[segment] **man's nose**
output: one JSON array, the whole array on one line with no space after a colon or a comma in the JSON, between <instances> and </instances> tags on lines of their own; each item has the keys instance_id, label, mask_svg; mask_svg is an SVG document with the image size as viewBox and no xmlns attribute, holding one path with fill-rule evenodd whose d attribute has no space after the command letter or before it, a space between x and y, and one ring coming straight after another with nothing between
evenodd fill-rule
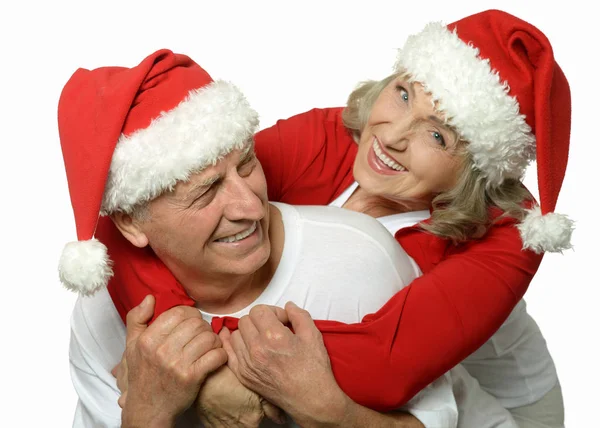
<instances>
[{"instance_id":1,"label":"man's nose","mask_svg":"<svg viewBox=\"0 0 600 428\"><path fill-rule=\"evenodd\" d=\"M225 214L230 221L237 221L244 220L259 221L265 216L265 208L261 199L255 192L249 184L244 178L239 176L227 183L226 192L227 199Z\"/></svg>"}]
</instances>

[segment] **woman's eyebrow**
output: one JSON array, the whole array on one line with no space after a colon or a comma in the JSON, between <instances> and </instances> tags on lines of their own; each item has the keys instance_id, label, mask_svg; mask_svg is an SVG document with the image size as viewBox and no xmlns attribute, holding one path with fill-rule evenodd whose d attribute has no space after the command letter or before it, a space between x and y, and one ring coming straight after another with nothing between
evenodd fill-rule
<instances>
[{"instance_id":1,"label":"woman's eyebrow","mask_svg":"<svg viewBox=\"0 0 600 428\"><path fill-rule=\"evenodd\" d=\"M414 89L414 82L408 82L408 89L410 93L410 98L411 100L416 97L416 93Z\"/></svg>"}]
</instances>

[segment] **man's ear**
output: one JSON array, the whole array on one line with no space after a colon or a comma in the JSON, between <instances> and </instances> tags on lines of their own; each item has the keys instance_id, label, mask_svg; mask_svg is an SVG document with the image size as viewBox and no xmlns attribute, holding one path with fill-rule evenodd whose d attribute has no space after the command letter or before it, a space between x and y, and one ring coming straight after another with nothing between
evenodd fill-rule
<instances>
[{"instance_id":1,"label":"man's ear","mask_svg":"<svg viewBox=\"0 0 600 428\"><path fill-rule=\"evenodd\" d=\"M142 230L138 221L134 220L131 215L122 212L118 212L110 215L114 224L125 238L136 247L141 248L146 247L149 242L147 236Z\"/></svg>"}]
</instances>

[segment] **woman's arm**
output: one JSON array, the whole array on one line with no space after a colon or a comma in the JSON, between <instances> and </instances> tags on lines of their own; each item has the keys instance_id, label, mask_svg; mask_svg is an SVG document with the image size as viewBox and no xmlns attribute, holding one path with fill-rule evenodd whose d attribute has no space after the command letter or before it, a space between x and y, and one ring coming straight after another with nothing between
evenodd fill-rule
<instances>
[{"instance_id":1,"label":"woman's arm","mask_svg":"<svg viewBox=\"0 0 600 428\"><path fill-rule=\"evenodd\" d=\"M502 324L525 292L541 261L541 256L528 251L522 251L520 238L516 229L509 223L492 228L484 239L470 243L463 248L449 249L441 260L388 301L377 313L366 316L361 324L346 325L329 321L315 321L323 335L336 379L344 391L361 405L380 410L391 410L404 403L429 383L454 366L481 346ZM396 236L400 242L407 238L400 234Z\"/></svg>"},{"instance_id":2,"label":"woman's arm","mask_svg":"<svg viewBox=\"0 0 600 428\"><path fill-rule=\"evenodd\" d=\"M416 228L401 230L396 236L401 245L418 263L425 274L396 295L377 313L367 316L361 324L348 325L331 321L317 321L330 356L335 375L343 390L359 403L378 410L391 410L405 403L421 389L476 350L498 329L524 294L541 261L541 256L522 249L522 240L512 222L505 220L491 228L485 238L455 247ZM271 128L261 131L256 137L256 150L266 174L270 198L290 204L328 204L353 182L351 171L356 149L341 120L341 108L311 111L279 122Z\"/></svg>"},{"instance_id":3,"label":"woman's arm","mask_svg":"<svg viewBox=\"0 0 600 428\"><path fill-rule=\"evenodd\" d=\"M287 119L278 121L274 126L263 130L255 135L255 151L261 163L267 181L269 200L297 205L327 205L354 181L352 171L357 145L341 122L341 108L332 108L328 109L314 109Z\"/></svg>"},{"instance_id":4,"label":"woman's arm","mask_svg":"<svg viewBox=\"0 0 600 428\"><path fill-rule=\"evenodd\" d=\"M458 414L449 378L443 377L431 387L432 394L427 395L414 407L410 405L404 409L407 413L398 412L382 414L359 405L347 396L338 386L332 372L328 356L319 332L316 328L308 312L289 303L286 307L292 332L272 310L276 308L259 305L253 308L250 313L239 321L239 330L231 333L225 328L219 333L228 356L228 365L244 385L260 394L287 412L298 425L305 427L405 427L422 428L426 426L452 428L456 425ZM428 423L424 425L416 416L423 416ZM411 415L413 409L418 415Z\"/></svg>"}]
</instances>

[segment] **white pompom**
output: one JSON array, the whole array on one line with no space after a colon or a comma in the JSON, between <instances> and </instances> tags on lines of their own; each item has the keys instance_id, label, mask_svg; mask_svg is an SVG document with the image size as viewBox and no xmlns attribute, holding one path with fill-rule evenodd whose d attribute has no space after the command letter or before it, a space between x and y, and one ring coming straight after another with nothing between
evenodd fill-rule
<instances>
[{"instance_id":1,"label":"white pompom","mask_svg":"<svg viewBox=\"0 0 600 428\"><path fill-rule=\"evenodd\" d=\"M96 239L85 241L71 242L65 245L59 263L59 276L61 281L65 287L82 295L91 295L108 284L109 279L113 274L111 267L111 262L108 256L106 246Z\"/></svg>"},{"instance_id":2,"label":"white pompom","mask_svg":"<svg viewBox=\"0 0 600 428\"><path fill-rule=\"evenodd\" d=\"M555 213L549 213L543 216L539 206L534 206L527 214L523 221L518 226L523 242L523 249L530 249L536 253L549 252L559 252L571 248L571 237L574 227L574 222L564 215Z\"/></svg>"}]
</instances>

